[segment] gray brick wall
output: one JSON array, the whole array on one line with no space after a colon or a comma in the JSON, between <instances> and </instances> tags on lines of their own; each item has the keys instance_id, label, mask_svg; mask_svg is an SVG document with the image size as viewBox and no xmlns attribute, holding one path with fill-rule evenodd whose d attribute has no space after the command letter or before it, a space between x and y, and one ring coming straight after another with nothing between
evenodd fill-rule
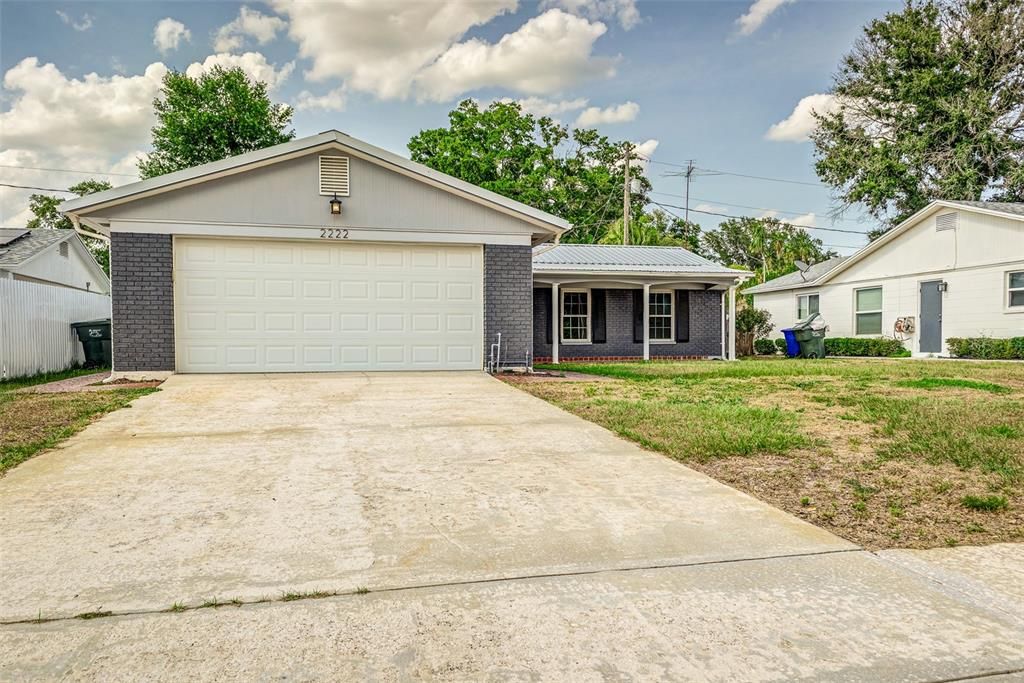
<instances>
[{"instance_id":1,"label":"gray brick wall","mask_svg":"<svg viewBox=\"0 0 1024 683\"><path fill-rule=\"evenodd\" d=\"M111 236L112 328L112 348L113 366L116 371L162 371L175 369L172 265L173 261L172 236L114 232Z\"/></svg>"},{"instance_id":2,"label":"gray brick wall","mask_svg":"<svg viewBox=\"0 0 1024 683\"><path fill-rule=\"evenodd\" d=\"M721 356L721 333L722 291L693 290L690 296L690 338L688 342L667 344L650 343L650 354L652 358L660 356ZM643 357L643 343L633 342L633 290L607 289L606 294L606 320L607 342L602 344L559 344L560 359L579 357L610 356ZM546 309L543 299L551 300L551 289L536 288L534 292L534 357L551 357L551 345L546 340Z\"/></svg>"},{"instance_id":3,"label":"gray brick wall","mask_svg":"<svg viewBox=\"0 0 1024 683\"><path fill-rule=\"evenodd\" d=\"M512 361L524 362L530 349L533 316L532 305L532 248L528 246L506 245L484 245L484 354L485 360L499 332L502 336L502 356Z\"/></svg>"}]
</instances>

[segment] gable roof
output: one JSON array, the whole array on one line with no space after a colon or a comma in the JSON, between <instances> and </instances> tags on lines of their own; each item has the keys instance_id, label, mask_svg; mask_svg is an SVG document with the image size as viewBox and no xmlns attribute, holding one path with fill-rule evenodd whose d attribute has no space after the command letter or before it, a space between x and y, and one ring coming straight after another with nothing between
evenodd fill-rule
<instances>
[{"instance_id":1,"label":"gable roof","mask_svg":"<svg viewBox=\"0 0 1024 683\"><path fill-rule=\"evenodd\" d=\"M744 290L743 294L755 294L801 287L813 286L832 270L849 258L848 256L837 256L812 265L804 272L797 271L781 276Z\"/></svg>"},{"instance_id":2,"label":"gable roof","mask_svg":"<svg viewBox=\"0 0 1024 683\"><path fill-rule=\"evenodd\" d=\"M26 263L53 246L78 235L72 230L40 229L20 231L26 233L0 246L0 268L9 269L16 268ZM19 232L14 229L9 232Z\"/></svg>"},{"instance_id":3,"label":"gable roof","mask_svg":"<svg viewBox=\"0 0 1024 683\"><path fill-rule=\"evenodd\" d=\"M554 246L542 245L534 249L533 264L534 271L541 272L557 271L679 273L697 273L724 274L738 276L745 272L728 268L680 247L582 244L559 244Z\"/></svg>"},{"instance_id":4,"label":"gable roof","mask_svg":"<svg viewBox=\"0 0 1024 683\"><path fill-rule=\"evenodd\" d=\"M156 177L131 183L109 190L66 201L58 207L61 212L77 216L93 213L104 208L226 176L326 149L339 149L444 190L525 220L554 235L560 234L571 228L571 224L561 218L430 168L335 130L330 130L322 133Z\"/></svg>"},{"instance_id":5,"label":"gable roof","mask_svg":"<svg viewBox=\"0 0 1024 683\"><path fill-rule=\"evenodd\" d=\"M834 265L821 275L813 284L823 285L848 268L883 248L922 221L942 209L966 210L1018 220L1024 220L1024 203L958 200L935 200L880 237ZM782 277L745 290L745 293L753 294L787 290L802 287L807 283L778 282L788 276Z\"/></svg>"}]
</instances>

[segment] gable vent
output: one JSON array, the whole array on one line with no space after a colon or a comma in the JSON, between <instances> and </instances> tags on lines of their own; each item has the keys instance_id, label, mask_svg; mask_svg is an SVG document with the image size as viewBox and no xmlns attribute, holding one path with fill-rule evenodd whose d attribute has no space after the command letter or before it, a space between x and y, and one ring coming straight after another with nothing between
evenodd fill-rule
<instances>
[{"instance_id":1,"label":"gable vent","mask_svg":"<svg viewBox=\"0 0 1024 683\"><path fill-rule=\"evenodd\" d=\"M340 156L319 156L319 194L324 195L330 195L349 196L349 158Z\"/></svg>"},{"instance_id":2,"label":"gable vent","mask_svg":"<svg viewBox=\"0 0 1024 683\"><path fill-rule=\"evenodd\" d=\"M67 258L69 257L69 246L67 241L60 242L59 251L60 256Z\"/></svg>"},{"instance_id":3,"label":"gable vent","mask_svg":"<svg viewBox=\"0 0 1024 683\"><path fill-rule=\"evenodd\" d=\"M957 212L936 215L936 231L953 230L957 228L959 213Z\"/></svg>"}]
</instances>

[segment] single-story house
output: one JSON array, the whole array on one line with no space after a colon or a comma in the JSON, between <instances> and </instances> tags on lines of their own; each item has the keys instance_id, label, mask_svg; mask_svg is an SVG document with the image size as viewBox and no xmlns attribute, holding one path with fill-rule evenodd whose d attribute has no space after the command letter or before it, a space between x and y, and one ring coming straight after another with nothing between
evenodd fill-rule
<instances>
[{"instance_id":1,"label":"single-story house","mask_svg":"<svg viewBox=\"0 0 1024 683\"><path fill-rule=\"evenodd\" d=\"M948 355L946 340L952 337L1008 337L1024 335L1024 204L981 201L935 201L851 256L835 258L747 289L744 293L753 295L754 307L770 312L776 332L817 311L830 328L829 336L852 337L890 336L901 340L914 355Z\"/></svg>"},{"instance_id":2,"label":"single-story house","mask_svg":"<svg viewBox=\"0 0 1024 683\"><path fill-rule=\"evenodd\" d=\"M724 294L749 274L723 268L680 249L539 246L557 241L571 226L562 219L426 167L336 131L328 132L71 200L60 207L76 226L110 238L113 309L113 359L115 374L161 376L173 372L293 372L359 370L480 370L486 365L500 333L502 365L525 365L542 356L608 356L638 358L665 356L718 357L729 354L723 324ZM633 322L637 305L647 323L637 336ZM556 323L544 309L552 300L560 309ZM646 307L629 290L650 295ZM545 329L560 341L548 343Z\"/></svg>"},{"instance_id":3,"label":"single-story house","mask_svg":"<svg viewBox=\"0 0 1024 683\"><path fill-rule=\"evenodd\" d=\"M0 229L0 279L9 279L104 294L110 291L109 279L77 233L72 230L38 229L5 229Z\"/></svg>"}]
</instances>

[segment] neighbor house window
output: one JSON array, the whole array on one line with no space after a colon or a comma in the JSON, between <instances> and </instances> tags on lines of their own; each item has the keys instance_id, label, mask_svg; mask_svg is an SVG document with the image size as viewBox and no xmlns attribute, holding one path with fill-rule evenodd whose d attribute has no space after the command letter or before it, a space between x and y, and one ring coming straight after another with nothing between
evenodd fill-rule
<instances>
[{"instance_id":1,"label":"neighbor house window","mask_svg":"<svg viewBox=\"0 0 1024 683\"><path fill-rule=\"evenodd\" d=\"M673 292L650 292L649 309L649 340L654 341L673 341Z\"/></svg>"},{"instance_id":2,"label":"neighbor house window","mask_svg":"<svg viewBox=\"0 0 1024 683\"><path fill-rule=\"evenodd\" d=\"M856 335L882 334L882 287L859 289L855 291L856 321Z\"/></svg>"},{"instance_id":3,"label":"neighbor house window","mask_svg":"<svg viewBox=\"0 0 1024 683\"><path fill-rule=\"evenodd\" d=\"M1008 272L1008 307L1013 308L1018 308L1024 310L1024 271Z\"/></svg>"},{"instance_id":4,"label":"neighbor house window","mask_svg":"<svg viewBox=\"0 0 1024 683\"><path fill-rule=\"evenodd\" d=\"M589 342L590 336L590 312L589 291L584 290L580 291L562 290L562 340L566 342Z\"/></svg>"},{"instance_id":5,"label":"neighbor house window","mask_svg":"<svg viewBox=\"0 0 1024 683\"><path fill-rule=\"evenodd\" d=\"M819 294L797 295L798 320L802 320L815 313L819 313Z\"/></svg>"}]
</instances>

